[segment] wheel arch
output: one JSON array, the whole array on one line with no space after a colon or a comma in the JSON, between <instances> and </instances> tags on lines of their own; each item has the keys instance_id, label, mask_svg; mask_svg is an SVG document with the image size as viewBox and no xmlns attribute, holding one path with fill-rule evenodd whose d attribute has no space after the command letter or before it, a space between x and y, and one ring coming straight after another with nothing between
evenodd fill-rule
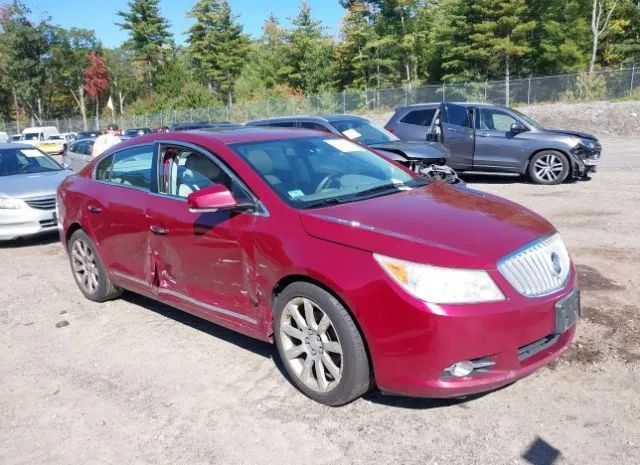
<instances>
[{"instance_id":1,"label":"wheel arch","mask_svg":"<svg viewBox=\"0 0 640 465\"><path fill-rule=\"evenodd\" d=\"M327 284L318 279L307 275L299 274L291 274L281 278L272 289L270 304L273 310L278 296L285 288L294 283L303 282L315 285L328 293L338 300L350 316L359 332L364 344L368 359L369 367L372 376L375 381L375 376L374 365L372 361L372 357L368 341L366 335L355 314L344 298L339 293L335 291Z\"/></svg>"},{"instance_id":2,"label":"wheel arch","mask_svg":"<svg viewBox=\"0 0 640 465\"><path fill-rule=\"evenodd\" d=\"M84 229L78 222L74 222L68 227L65 236L64 240L65 238L64 244L67 248L72 235L77 231L80 230L84 230Z\"/></svg>"}]
</instances>

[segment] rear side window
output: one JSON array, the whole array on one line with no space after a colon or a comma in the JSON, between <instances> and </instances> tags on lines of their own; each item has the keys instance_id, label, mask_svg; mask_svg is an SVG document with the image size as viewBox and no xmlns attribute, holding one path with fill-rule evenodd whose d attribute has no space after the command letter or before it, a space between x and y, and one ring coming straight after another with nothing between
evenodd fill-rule
<instances>
[{"instance_id":1,"label":"rear side window","mask_svg":"<svg viewBox=\"0 0 640 465\"><path fill-rule=\"evenodd\" d=\"M459 105L448 104L444 106L445 114L443 122L454 125L458 126L471 128L471 121L469 116L469 112L467 108Z\"/></svg>"},{"instance_id":2,"label":"rear side window","mask_svg":"<svg viewBox=\"0 0 640 465\"><path fill-rule=\"evenodd\" d=\"M425 109L419 110L412 111L405 115L400 121L402 123L423 126L430 126L436 111L436 109Z\"/></svg>"},{"instance_id":3,"label":"rear side window","mask_svg":"<svg viewBox=\"0 0 640 465\"><path fill-rule=\"evenodd\" d=\"M115 184L120 184L129 187L133 187L147 190L150 189L153 158L153 146L144 146L128 149L115 153L112 167L111 182Z\"/></svg>"},{"instance_id":4,"label":"rear side window","mask_svg":"<svg viewBox=\"0 0 640 465\"><path fill-rule=\"evenodd\" d=\"M96 180L105 181L109 182L111 179L111 173L112 167L113 155L110 155L98 163L96 170L96 177L95 175Z\"/></svg>"},{"instance_id":5,"label":"rear side window","mask_svg":"<svg viewBox=\"0 0 640 465\"><path fill-rule=\"evenodd\" d=\"M291 127L290 128L296 127L296 123L294 122L276 122L275 123L271 123L267 124L267 126L276 127L287 128Z\"/></svg>"}]
</instances>

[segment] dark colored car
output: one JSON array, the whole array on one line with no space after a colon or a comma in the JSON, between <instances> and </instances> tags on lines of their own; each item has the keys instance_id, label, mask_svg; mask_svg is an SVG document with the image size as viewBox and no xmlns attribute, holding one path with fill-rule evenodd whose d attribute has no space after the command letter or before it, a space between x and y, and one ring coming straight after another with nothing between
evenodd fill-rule
<instances>
[{"instance_id":1,"label":"dark colored car","mask_svg":"<svg viewBox=\"0 0 640 465\"><path fill-rule=\"evenodd\" d=\"M76 140L87 139L94 139L101 135L101 131L83 131L77 133L75 138Z\"/></svg>"},{"instance_id":2,"label":"dark colored car","mask_svg":"<svg viewBox=\"0 0 640 465\"><path fill-rule=\"evenodd\" d=\"M447 164L458 171L504 172L509 173L528 174L533 182L547 185L558 184L568 179L588 179L588 175L594 172L601 155L601 146L596 137L590 134L565 130L546 129L527 116L513 109L486 104L445 102L414 105L398 108L385 127L403 140L436 140L447 146L452 152Z\"/></svg>"},{"instance_id":3,"label":"dark colored car","mask_svg":"<svg viewBox=\"0 0 640 465\"><path fill-rule=\"evenodd\" d=\"M138 137L143 135L152 133L152 130L149 128L131 128L127 130L126 131L123 135L124 138L131 138Z\"/></svg>"},{"instance_id":4,"label":"dark colored car","mask_svg":"<svg viewBox=\"0 0 640 465\"><path fill-rule=\"evenodd\" d=\"M248 128L221 132L196 131L142 136L109 149L79 173L66 179L58 192L62 242L68 251L73 275L84 296L97 302L115 298L126 288L253 337L276 344L286 370L295 386L314 400L336 406L355 399L376 384L383 392L432 397L449 397L490 390L509 384L557 358L572 343L579 306L576 273L561 237L547 220L507 200L440 181L429 181L358 144L337 136L313 131Z\"/></svg>"},{"instance_id":5,"label":"dark colored car","mask_svg":"<svg viewBox=\"0 0 640 465\"><path fill-rule=\"evenodd\" d=\"M433 165L445 165L449 156L449 152L442 144L435 142L404 142L389 132L377 126L367 119L351 115L339 114L335 115L299 116L283 117L249 121L245 125L253 126L309 129L343 136L372 148L389 159L400 163L418 174Z\"/></svg>"},{"instance_id":6,"label":"dark colored car","mask_svg":"<svg viewBox=\"0 0 640 465\"><path fill-rule=\"evenodd\" d=\"M171 126L171 131L182 131L204 129L230 129L242 127L242 125L236 123L226 122L188 122L186 123L178 123Z\"/></svg>"}]
</instances>

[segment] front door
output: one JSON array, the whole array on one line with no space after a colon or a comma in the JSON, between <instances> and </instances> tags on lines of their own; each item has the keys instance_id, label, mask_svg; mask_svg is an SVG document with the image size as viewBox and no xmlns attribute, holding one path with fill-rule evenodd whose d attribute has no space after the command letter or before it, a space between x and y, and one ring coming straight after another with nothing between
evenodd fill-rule
<instances>
[{"instance_id":1,"label":"front door","mask_svg":"<svg viewBox=\"0 0 640 465\"><path fill-rule=\"evenodd\" d=\"M503 110L489 107L476 109L476 135L475 152L473 164L474 169L484 169L514 171L519 171L529 154L527 149L528 139L527 132L515 133L511 131L511 126L515 123L521 123L515 117Z\"/></svg>"},{"instance_id":2,"label":"front door","mask_svg":"<svg viewBox=\"0 0 640 465\"><path fill-rule=\"evenodd\" d=\"M450 157L446 163L454 169L466 170L471 169L473 165L474 149L475 137L472 122L472 111L464 106L444 102L441 106L440 119L441 131L442 129L441 139L444 144L451 152Z\"/></svg>"},{"instance_id":3,"label":"front door","mask_svg":"<svg viewBox=\"0 0 640 465\"><path fill-rule=\"evenodd\" d=\"M144 286L148 279L146 268L148 261L148 226L146 218L146 211L149 195L154 145L144 145L119 151L101 161L96 168L96 181L91 198L84 207L87 211L86 216L93 236L98 245L106 268L133 287Z\"/></svg>"},{"instance_id":4,"label":"front door","mask_svg":"<svg viewBox=\"0 0 640 465\"><path fill-rule=\"evenodd\" d=\"M243 324L254 324L257 320L252 230L255 221L261 219L253 214L225 211L203 213L189 211L186 199L189 194L212 184L222 184L229 188L239 201L243 195L248 195L222 163L210 154L195 148L171 144L159 144L159 195L154 195L147 209L147 216L150 230L151 266L154 276L154 291L167 300L197 307L200 312L207 313L214 318L221 318Z\"/></svg>"}]
</instances>

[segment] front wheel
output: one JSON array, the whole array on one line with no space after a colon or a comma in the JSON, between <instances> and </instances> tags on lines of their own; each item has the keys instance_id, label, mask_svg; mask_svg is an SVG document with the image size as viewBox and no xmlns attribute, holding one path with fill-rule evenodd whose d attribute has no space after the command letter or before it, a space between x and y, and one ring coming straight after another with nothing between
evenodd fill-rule
<instances>
[{"instance_id":1,"label":"front wheel","mask_svg":"<svg viewBox=\"0 0 640 465\"><path fill-rule=\"evenodd\" d=\"M313 400L328 405L336 406L345 404L363 395L372 385L371 374L365 344L359 331L347 310L335 297L323 289L310 283L299 282L289 285L277 298L274 310L274 335L279 354L287 372L297 388Z\"/></svg>"},{"instance_id":2,"label":"front wheel","mask_svg":"<svg viewBox=\"0 0 640 465\"><path fill-rule=\"evenodd\" d=\"M550 185L554 185L562 183L568 177L570 170L569 160L562 154L555 151L543 151L533 156L530 162L528 170L531 179L535 184Z\"/></svg>"}]
</instances>

